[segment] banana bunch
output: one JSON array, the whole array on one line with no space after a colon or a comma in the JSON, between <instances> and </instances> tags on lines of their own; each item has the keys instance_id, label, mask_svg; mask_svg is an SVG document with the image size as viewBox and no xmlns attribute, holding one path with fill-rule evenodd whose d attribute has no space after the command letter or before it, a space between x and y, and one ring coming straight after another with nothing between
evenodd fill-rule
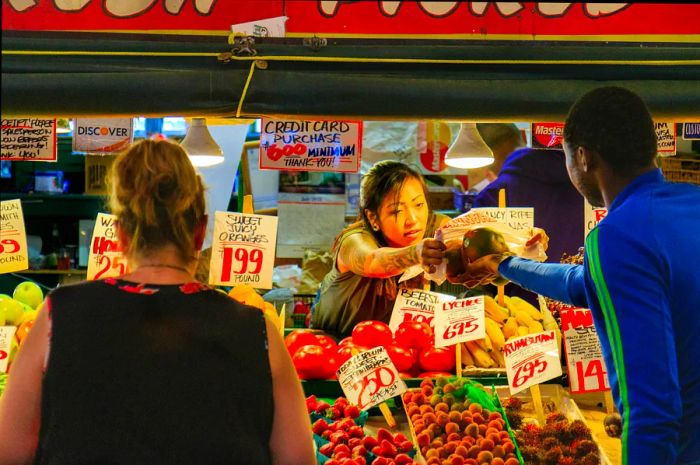
<instances>
[{"instance_id":1,"label":"banana bunch","mask_svg":"<svg viewBox=\"0 0 700 465\"><path fill-rule=\"evenodd\" d=\"M505 308L489 296L485 296L485 329L486 333L484 339L466 342L461 345L462 364L466 366L474 366L482 368L505 368L505 360L503 352L503 347L508 340L529 334L538 333L547 330L554 330L557 336L557 341L561 345L561 332L556 322L549 311L544 307L542 312L520 297L504 297Z\"/></svg>"}]
</instances>

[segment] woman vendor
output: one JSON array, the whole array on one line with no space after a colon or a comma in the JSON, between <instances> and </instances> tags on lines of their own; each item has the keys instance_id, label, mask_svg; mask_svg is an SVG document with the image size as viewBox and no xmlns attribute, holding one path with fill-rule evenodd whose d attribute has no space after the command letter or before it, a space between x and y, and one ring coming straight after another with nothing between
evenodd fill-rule
<instances>
[{"instance_id":1,"label":"woman vendor","mask_svg":"<svg viewBox=\"0 0 700 465\"><path fill-rule=\"evenodd\" d=\"M448 221L449 217L431 212L428 205L428 192L422 176L405 164L390 159L375 164L362 179L360 198L360 212L356 221L341 232L336 238L333 246L334 266L324 279L320 288L320 295L311 320L311 326L344 337L350 334L355 324L365 320L377 320L389 323L398 287L421 287L422 276L399 284L399 277L408 268L417 264L432 272L444 257L445 245L441 242L432 238L435 230Z\"/></svg>"}]
</instances>

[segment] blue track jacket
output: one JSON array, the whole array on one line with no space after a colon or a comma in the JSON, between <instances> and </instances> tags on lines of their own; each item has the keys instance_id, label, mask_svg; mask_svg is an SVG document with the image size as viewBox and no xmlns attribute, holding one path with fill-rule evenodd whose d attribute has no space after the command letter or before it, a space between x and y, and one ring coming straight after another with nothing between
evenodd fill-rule
<instances>
[{"instance_id":1,"label":"blue track jacket","mask_svg":"<svg viewBox=\"0 0 700 465\"><path fill-rule=\"evenodd\" d=\"M590 308L600 340L616 405L623 418L622 465L700 464L700 188L690 184L665 182L659 169L638 176L615 198L606 217L586 238L584 266L540 263L513 257L502 262L498 270L503 276L527 289L577 306Z\"/></svg>"}]
</instances>

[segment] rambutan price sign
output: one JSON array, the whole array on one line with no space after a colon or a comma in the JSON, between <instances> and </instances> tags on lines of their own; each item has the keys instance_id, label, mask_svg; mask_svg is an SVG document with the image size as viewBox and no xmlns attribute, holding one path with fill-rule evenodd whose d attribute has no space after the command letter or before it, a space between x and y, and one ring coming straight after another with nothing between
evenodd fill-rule
<instances>
[{"instance_id":1,"label":"rambutan price sign","mask_svg":"<svg viewBox=\"0 0 700 465\"><path fill-rule=\"evenodd\" d=\"M587 309L570 307L561 309L560 313L565 350L570 383L570 392L575 393L580 393L604 391L610 389L606 366L602 354L599 339L593 321L591 311Z\"/></svg>"},{"instance_id":2,"label":"rambutan price sign","mask_svg":"<svg viewBox=\"0 0 700 465\"><path fill-rule=\"evenodd\" d=\"M337 371L337 377L342 389L350 403L357 406L362 410L366 410L385 401L390 398L400 395L408 389L405 383L401 378L398 371L389 357L384 347L379 346L355 355L346 361Z\"/></svg>"},{"instance_id":3,"label":"rambutan price sign","mask_svg":"<svg viewBox=\"0 0 700 465\"><path fill-rule=\"evenodd\" d=\"M481 339L485 339L485 329L484 296L476 296L468 298L445 302L437 308L435 315L435 347L447 347L458 343Z\"/></svg>"},{"instance_id":4,"label":"rambutan price sign","mask_svg":"<svg viewBox=\"0 0 700 465\"><path fill-rule=\"evenodd\" d=\"M216 212L210 267L209 284L222 285L230 285L247 284L254 288L271 289L278 221L277 217L241 213L221 212Z\"/></svg>"},{"instance_id":5,"label":"rambutan price sign","mask_svg":"<svg viewBox=\"0 0 700 465\"><path fill-rule=\"evenodd\" d=\"M12 342L14 334L17 328L14 326L0 326L0 372L3 373L7 372L9 361L9 357L12 347Z\"/></svg>"},{"instance_id":6,"label":"rambutan price sign","mask_svg":"<svg viewBox=\"0 0 700 465\"><path fill-rule=\"evenodd\" d=\"M19 199L4 201L0 202L0 274L24 270L29 269L28 252L25 228L21 203Z\"/></svg>"},{"instance_id":7,"label":"rambutan price sign","mask_svg":"<svg viewBox=\"0 0 700 465\"><path fill-rule=\"evenodd\" d=\"M510 340L504 346L504 353L511 396L531 386L542 383L562 375L562 371L559 356L559 352L555 332L550 330L545 332L527 335Z\"/></svg>"}]
</instances>

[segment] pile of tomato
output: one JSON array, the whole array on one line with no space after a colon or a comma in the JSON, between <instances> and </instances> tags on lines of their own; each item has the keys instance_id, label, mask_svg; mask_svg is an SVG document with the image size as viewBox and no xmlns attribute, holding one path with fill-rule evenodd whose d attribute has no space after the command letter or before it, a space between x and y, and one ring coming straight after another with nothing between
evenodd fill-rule
<instances>
[{"instance_id":1,"label":"pile of tomato","mask_svg":"<svg viewBox=\"0 0 700 465\"><path fill-rule=\"evenodd\" d=\"M394 334L384 322L370 320L359 323L355 326L350 337L343 339L337 343L332 337L309 330L294 330L285 339L285 344L291 356L300 379L336 379L336 370L354 354L379 346L383 346L402 377L433 377L453 373L455 366L455 348L434 348L434 335L430 326L425 322L407 321L401 323Z\"/></svg>"}]
</instances>

